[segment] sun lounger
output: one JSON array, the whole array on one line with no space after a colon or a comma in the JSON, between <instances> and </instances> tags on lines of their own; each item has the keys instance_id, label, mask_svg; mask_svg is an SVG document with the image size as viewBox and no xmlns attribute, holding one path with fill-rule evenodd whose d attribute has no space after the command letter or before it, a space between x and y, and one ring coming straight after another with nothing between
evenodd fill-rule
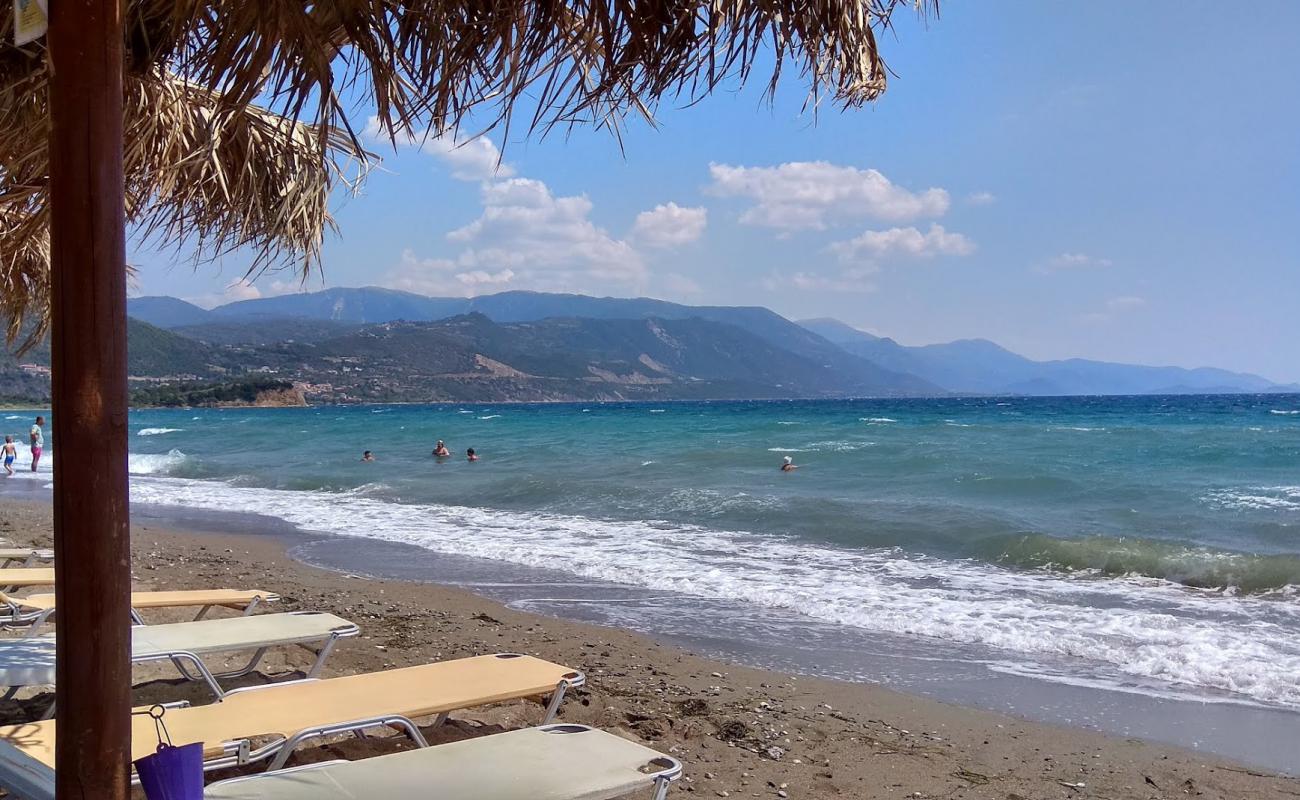
<instances>
[{"instance_id":1,"label":"sun lounger","mask_svg":"<svg viewBox=\"0 0 1300 800\"><path fill-rule=\"evenodd\" d=\"M55 582L55 572L53 568L34 568L26 567L0 570L0 591L8 592L20 588L27 588L35 586L52 586Z\"/></svg>"},{"instance_id":2,"label":"sun lounger","mask_svg":"<svg viewBox=\"0 0 1300 800\"><path fill-rule=\"evenodd\" d=\"M254 670L270 647L300 645L317 653L316 660L306 675L314 679L339 639L357 635L359 630L355 624L331 614L315 612L290 612L148 626L132 627L132 662L138 664L170 660L187 679L205 681L218 700L226 695L217 680L245 675ZM0 685L12 691L23 686L55 686L55 634L0 640ZM204 656L252 650L254 654L246 665L236 670L213 674L203 660Z\"/></svg>"},{"instance_id":3,"label":"sun lounger","mask_svg":"<svg viewBox=\"0 0 1300 800\"><path fill-rule=\"evenodd\" d=\"M558 724L508 732L352 762L336 761L218 782L206 788L204 800L354 800L358 798L382 798L386 800L481 800L609 800L636 792L653 790L653 800L663 800L671 782L682 774L682 765L675 759L603 731L580 725Z\"/></svg>"},{"instance_id":4,"label":"sun lounger","mask_svg":"<svg viewBox=\"0 0 1300 800\"><path fill-rule=\"evenodd\" d=\"M261 603L279 601L279 595L258 589L248 590L212 589L207 590L150 591L135 592L131 595L132 619L136 624L145 624L139 612L144 609L199 607L195 620L202 620L212 608L223 607L241 611L249 616ZM52 593L33 594L27 597L12 597L0 591L0 621L9 624L31 624L30 634L35 634L56 610L56 596ZM17 570L4 570L0 575L0 583L9 572Z\"/></svg>"},{"instance_id":5,"label":"sun lounger","mask_svg":"<svg viewBox=\"0 0 1300 800\"><path fill-rule=\"evenodd\" d=\"M25 567L31 567L40 561L51 561L55 558L53 550L37 548L24 548L0 547L0 568L7 568L15 564L19 564Z\"/></svg>"},{"instance_id":6,"label":"sun lounger","mask_svg":"<svg viewBox=\"0 0 1300 800\"><path fill-rule=\"evenodd\" d=\"M314 738L384 726L404 730L418 745L426 744L414 719L436 716L435 725L445 720L448 712L505 701L550 696L545 721L551 721L568 689L582 684L586 678L578 671L525 655L497 654L329 679L311 679L230 690L220 703L168 711L163 719L173 743L203 742L206 768L213 769L271 759L271 770L281 767L295 748ZM0 742L7 742L47 766L54 763L55 721L45 721L0 727ZM132 737L133 760L153 752L158 742L152 718L135 716ZM267 738L269 742L255 746L250 740Z\"/></svg>"}]
</instances>

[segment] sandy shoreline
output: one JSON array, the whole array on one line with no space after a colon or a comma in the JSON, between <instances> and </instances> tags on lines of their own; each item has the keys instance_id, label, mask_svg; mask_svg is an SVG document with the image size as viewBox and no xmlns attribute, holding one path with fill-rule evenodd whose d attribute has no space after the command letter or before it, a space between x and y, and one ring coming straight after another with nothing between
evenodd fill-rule
<instances>
[{"instance_id":1,"label":"sandy shoreline","mask_svg":"<svg viewBox=\"0 0 1300 800\"><path fill-rule=\"evenodd\" d=\"M493 652L526 652L585 671L589 684L566 702L560 719L602 727L682 758L689 776L673 791L710 797L871 798L987 798L994 800L1053 798L1300 798L1300 779L1280 777L1191 751L1025 721L894 692L876 686L812 679L710 661L632 633L519 612L465 591L430 584L366 579L313 568L291 560L278 540L260 536L185 532L145 523L134 528L134 575L141 588L258 587L283 594L279 610L310 609L332 611L361 625L362 636L343 641L325 668L328 676ZM453 715L454 723L433 737L440 741L538 722L542 709L525 703ZM51 523L48 504L5 499L0 535L20 543L47 543ZM169 674L138 672L140 702L185 697L207 702L195 685L179 685ZM383 749L396 743L349 741L302 753L305 760ZM306 653L273 652L262 671L271 674L305 668ZM26 692L0 706L0 717L13 722L45 701Z\"/></svg>"}]
</instances>

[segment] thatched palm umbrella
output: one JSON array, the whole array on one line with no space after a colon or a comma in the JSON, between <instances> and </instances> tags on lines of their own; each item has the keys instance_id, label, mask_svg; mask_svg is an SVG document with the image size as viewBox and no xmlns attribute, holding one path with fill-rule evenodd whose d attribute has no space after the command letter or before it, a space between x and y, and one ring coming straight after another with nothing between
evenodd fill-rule
<instances>
[{"instance_id":1,"label":"thatched palm umbrella","mask_svg":"<svg viewBox=\"0 0 1300 800\"><path fill-rule=\"evenodd\" d=\"M59 648L59 793L117 799L125 794L129 692L128 633L124 628L129 577L127 529L124 222L166 244L192 246L205 257L249 247L252 271L287 265L307 274L316 261L330 220L327 202L337 185L362 178L370 159L358 140L359 121L375 114L390 137L452 131L471 118L480 130L520 120L533 132L586 123L615 131L628 114L649 117L661 97L693 102L727 80L745 81L762 64L772 92L783 69L794 69L810 89L810 104L827 98L846 108L865 104L885 90L887 72L875 41L899 4L929 11L935 0L549 0L319 0L52 0L49 38L17 48L7 3L0 19L0 306L12 340L24 326L42 336L48 319L53 325L54 402L61 454L56 463L55 519L61 640L78 642L78 649Z\"/></svg>"}]
</instances>

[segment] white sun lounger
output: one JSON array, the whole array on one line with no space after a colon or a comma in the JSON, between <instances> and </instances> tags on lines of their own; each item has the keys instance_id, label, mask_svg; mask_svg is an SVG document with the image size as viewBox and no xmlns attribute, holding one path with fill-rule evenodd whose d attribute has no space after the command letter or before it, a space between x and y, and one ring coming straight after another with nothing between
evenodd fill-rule
<instances>
[{"instance_id":1,"label":"white sun lounger","mask_svg":"<svg viewBox=\"0 0 1300 800\"><path fill-rule=\"evenodd\" d=\"M238 677L252 672L270 647L300 645L316 653L316 660L307 672L308 678L315 678L339 639L356 635L360 632L356 625L332 614L317 612L290 612L148 626L133 626L132 631L132 662L138 664L170 660L187 679L204 681L219 701L226 694L216 679ZM20 686L55 686L55 633L34 637L0 639L0 686L9 687L10 694ZM239 669L221 673L212 673L202 659L206 656L239 651L254 651L250 661Z\"/></svg>"},{"instance_id":2,"label":"white sun lounger","mask_svg":"<svg viewBox=\"0 0 1300 800\"><path fill-rule=\"evenodd\" d=\"M271 760L270 769L279 769L301 743L327 736L386 726L401 730L419 745L427 745L414 719L432 717L436 726L452 711L511 700L550 697L544 721L549 722L557 711L567 689L582 685L585 676L570 668L525 655L497 654L364 674L325 679L311 679L230 690L220 703L168 710L162 719L174 744L203 742L206 770ZM47 766L53 766L56 734L54 720L0 727L0 743L8 743ZM152 753L158 744L153 720L146 715L133 716L132 760ZM252 739L269 741L254 746Z\"/></svg>"},{"instance_id":3,"label":"white sun lounger","mask_svg":"<svg viewBox=\"0 0 1300 800\"><path fill-rule=\"evenodd\" d=\"M279 595L261 590L206 589L201 590L147 591L131 593L132 621L140 625L146 624L140 614L142 609L199 607L195 621L203 619L213 607L222 607L240 611L250 616L261 603L279 601ZM56 595L52 593L33 594L26 597L16 597L0 592L0 624L30 624L29 635L34 635L56 611ZM16 570L3 570L0 579L1 583L7 574Z\"/></svg>"},{"instance_id":4,"label":"white sun lounger","mask_svg":"<svg viewBox=\"0 0 1300 800\"><path fill-rule=\"evenodd\" d=\"M41 548L24 548L0 547L0 568L7 568L15 564L25 567L31 567L42 561L51 561L55 558L53 550Z\"/></svg>"},{"instance_id":5,"label":"white sun lounger","mask_svg":"<svg viewBox=\"0 0 1300 800\"><path fill-rule=\"evenodd\" d=\"M357 761L336 761L218 782L206 788L204 800L356 800L361 797L388 800L532 800L609 800L638 792L653 792L653 800L664 800L671 782L682 774L682 764L675 759L609 733L581 725L559 724L502 733Z\"/></svg>"}]
</instances>

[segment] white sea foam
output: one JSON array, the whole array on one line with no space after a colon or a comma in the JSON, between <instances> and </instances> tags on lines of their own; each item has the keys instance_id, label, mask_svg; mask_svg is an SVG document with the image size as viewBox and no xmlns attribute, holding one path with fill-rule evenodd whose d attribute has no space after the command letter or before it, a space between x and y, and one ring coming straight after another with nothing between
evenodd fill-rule
<instances>
[{"instance_id":1,"label":"white sea foam","mask_svg":"<svg viewBox=\"0 0 1300 800\"><path fill-rule=\"evenodd\" d=\"M795 421L778 421L776 424L784 426L797 425L802 424L801 422Z\"/></svg>"},{"instance_id":2,"label":"white sea foam","mask_svg":"<svg viewBox=\"0 0 1300 800\"><path fill-rule=\"evenodd\" d=\"M14 420L21 419L22 417L18 415L8 415L4 418L7 420Z\"/></svg>"},{"instance_id":3,"label":"white sea foam","mask_svg":"<svg viewBox=\"0 0 1300 800\"><path fill-rule=\"evenodd\" d=\"M665 409L652 409L648 412L654 414L662 413L665 413Z\"/></svg>"},{"instance_id":4,"label":"white sea foam","mask_svg":"<svg viewBox=\"0 0 1300 800\"><path fill-rule=\"evenodd\" d=\"M1049 430L1058 431L1096 432L1103 432L1108 429L1101 427L1075 426L1055 426L1053 427L1049 427Z\"/></svg>"},{"instance_id":5,"label":"white sea foam","mask_svg":"<svg viewBox=\"0 0 1300 800\"><path fill-rule=\"evenodd\" d=\"M886 417L872 417L868 418L859 418L859 421L871 424L875 424L896 423L898 420Z\"/></svg>"},{"instance_id":6,"label":"white sea foam","mask_svg":"<svg viewBox=\"0 0 1300 800\"><path fill-rule=\"evenodd\" d=\"M832 441L821 441L809 443L807 447L815 451L846 452L854 451L874 446L875 442L853 441Z\"/></svg>"},{"instance_id":7,"label":"white sea foam","mask_svg":"<svg viewBox=\"0 0 1300 800\"><path fill-rule=\"evenodd\" d=\"M471 414L475 413L474 411L465 409L459 409L457 413L464 414Z\"/></svg>"},{"instance_id":8,"label":"white sea foam","mask_svg":"<svg viewBox=\"0 0 1300 800\"><path fill-rule=\"evenodd\" d=\"M147 476L133 481L132 501L248 511L277 516L308 530L406 543L436 552L494 559L695 596L745 601L761 606L792 609L818 619L867 629L991 647L1026 658L1067 659L1105 671L1185 687L1207 687L1251 700L1300 708L1300 637L1296 636L1293 602L1190 591L1162 581L1070 578L1045 572L1013 571L973 561L950 561L906 554L894 548L844 550L787 539L657 521L625 521L459 507L396 503L358 495L242 488L220 483ZM767 503L779 500L738 494L727 498L708 492L674 499L686 502Z\"/></svg>"},{"instance_id":9,"label":"white sea foam","mask_svg":"<svg viewBox=\"0 0 1300 800\"><path fill-rule=\"evenodd\" d=\"M1276 415L1300 415L1300 410L1290 410L1274 409L1270 409L1269 413Z\"/></svg>"},{"instance_id":10,"label":"white sea foam","mask_svg":"<svg viewBox=\"0 0 1300 800\"><path fill-rule=\"evenodd\" d=\"M488 415L480 416L477 418L480 420L488 420L500 418L503 415L497 414L492 414Z\"/></svg>"},{"instance_id":11,"label":"white sea foam","mask_svg":"<svg viewBox=\"0 0 1300 800\"><path fill-rule=\"evenodd\" d=\"M155 428L144 428L137 432L137 436L151 436L160 435L177 432L180 432L184 429L160 427Z\"/></svg>"},{"instance_id":12,"label":"white sea foam","mask_svg":"<svg viewBox=\"0 0 1300 800\"><path fill-rule=\"evenodd\" d=\"M1291 511L1300 511L1300 486L1263 486L1213 491L1206 498L1210 504L1222 508Z\"/></svg>"},{"instance_id":13,"label":"white sea foam","mask_svg":"<svg viewBox=\"0 0 1300 800\"><path fill-rule=\"evenodd\" d=\"M768 452L784 453L806 452L806 449L796 448L771 447L767 448Z\"/></svg>"},{"instance_id":14,"label":"white sea foam","mask_svg":"<svg viewBox=\"0 0 1300 800\"><path fill-rule=\"evenodd\" d=\"M641 462L641 467L652 465L656 463L656 462L652 460L649 460Z\"/></svg>"},{"instance_id":15,"label":"white sea foam","mask_svg":"<svg viewBox=\"0 0 1300 800\"><path fill-rule=\"evenodd\" d=\"M129 458L129 470L132 474L143 475L149 475L165 473L185 462L187 457L181 450L173 449L163 454L152 454L130 453Z\"/></svg>"}]
</instances>

